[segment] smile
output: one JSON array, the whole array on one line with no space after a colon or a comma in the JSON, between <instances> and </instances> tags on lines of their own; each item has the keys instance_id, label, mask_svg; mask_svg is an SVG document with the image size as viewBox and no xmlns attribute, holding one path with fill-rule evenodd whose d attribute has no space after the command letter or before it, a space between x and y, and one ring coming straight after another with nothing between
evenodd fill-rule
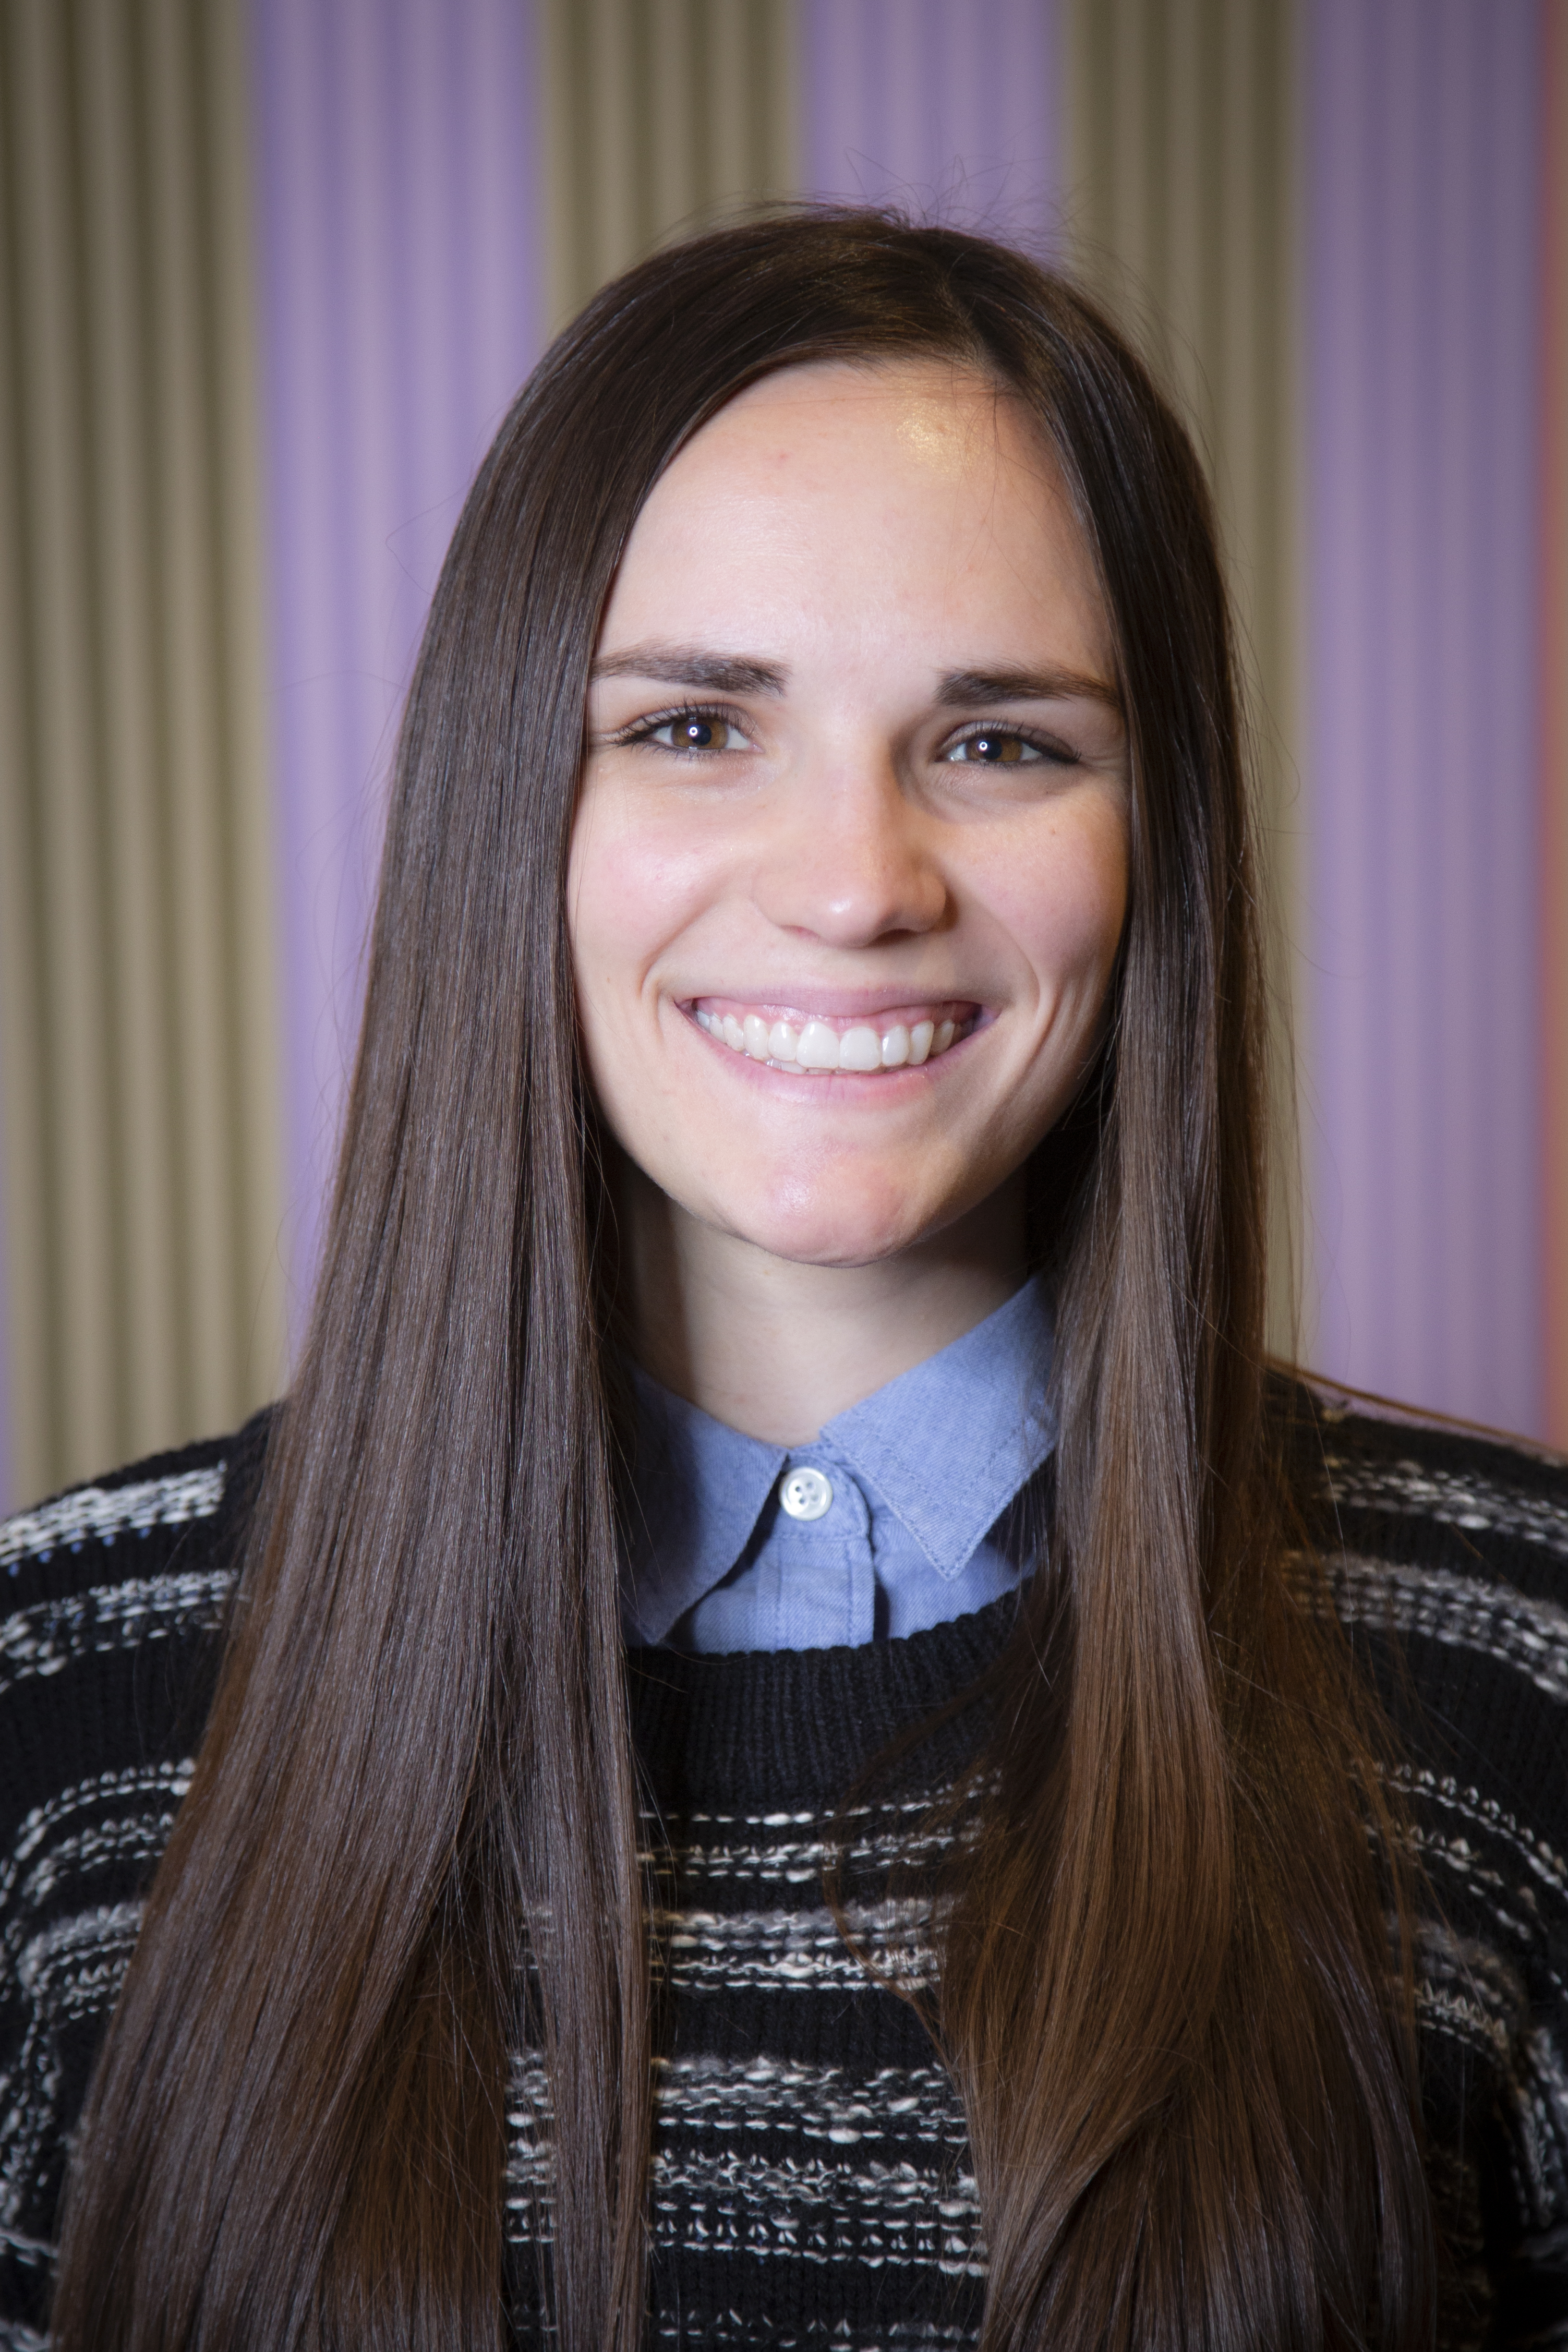
<instances>
[{"instance_id":1,"label":"smile","mask_svg":"<svg viewBox=\"0 0 1568 2352\"><path fill-rule=\"evenodd\" d=\"M913 1005L893 1008L871 1020L862 1017L808 1014L702 998L690 1005L691 1015L707 1034L735 1053L792 1075L828 1075L837 1072L863 1076L918 1066L941 1055L973 1032L980 1014L973 1004Z\"/></svg>"}]
</instances>

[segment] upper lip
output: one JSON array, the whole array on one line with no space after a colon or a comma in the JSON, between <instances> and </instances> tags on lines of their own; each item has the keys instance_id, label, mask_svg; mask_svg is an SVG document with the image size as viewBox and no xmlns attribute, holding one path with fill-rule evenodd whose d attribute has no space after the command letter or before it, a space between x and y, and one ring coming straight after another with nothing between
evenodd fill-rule
<instances>
[{"instance_id":1,"label":"upper lip","mask_svg":"<svg viewBox=\"0 0 1568 2352\"><path fill-rule=\"evenodd\" d=\"M959 1017L982 1009L982 1001L971 995L910 987L904 989L806 986L797 987L772 985L752 992L733 986L693 991L682 1000L688 1006L715 1002L731 1003L780 1015L793 1013L810 1017L874 1021L890 1014L941 1006Z\"/></svg>"}]
</instances>

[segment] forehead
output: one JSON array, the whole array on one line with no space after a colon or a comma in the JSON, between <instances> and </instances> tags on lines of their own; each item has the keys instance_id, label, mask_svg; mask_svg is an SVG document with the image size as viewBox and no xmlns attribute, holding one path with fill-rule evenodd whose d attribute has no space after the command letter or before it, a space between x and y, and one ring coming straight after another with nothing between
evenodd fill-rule
<instances>
[{"instance_id":1,"label":"forehead","mask_svg":"<svg viewBox=\"0 0 1568 2352\"><path fill-rule=\"evenodd\" d=\"M633 530L606 621L606 635L668 618L657 608L673 597L694 622L718 627L767 604L774 614L809 603L857 625L873 615L929 626L937 614L1010 618L1026 630L1047 605L1055 630L1070 622L1079 650L1109 672L1108 635L1095 566L1049 441L1019 397L976 371L943 360L868 365L824 362L775 372L734 397L689 440L654 487Z\"/></svg>"},{"instance_id":2,"label":"forehead","mask_svg":"<svg viewBox=\"0 0 1568 2352\"><path fill-rule=\"evenodd\" d=\"M652 490L644 511L666 509L678 500L744 488L756 496L809 496L827 480L840 489L845 474L871 467L875 476L895 481L904 498L1024 490L1066 503L1059 467L1041 428L1017 395L973 369L933 358L885 363L816 362L777 371L736 394L690 438Z\"/></svg>"}]
</instances>

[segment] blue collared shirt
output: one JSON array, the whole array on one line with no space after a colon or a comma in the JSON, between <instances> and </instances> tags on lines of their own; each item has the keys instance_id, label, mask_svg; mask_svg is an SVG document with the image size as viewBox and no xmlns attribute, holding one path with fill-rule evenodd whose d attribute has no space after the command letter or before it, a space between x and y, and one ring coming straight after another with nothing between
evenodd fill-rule
<instances>
[{"instance_id":1,"label":"blue collared shirt","mask_svg":"<svg viewBox=\"0 0 1568 2352\"><path fill-rule=\"evenodd\" d=\"M637 1421L623 1605L628 1640L703 1653L814 1649L908 1634L981 1607L1015 1588L1033 1565L1039 1541L1039 1477L1057 1434L1044 1399L1053 1330L1038 1276L973 1329L824 1425L816 1440L789 1450L737 1433L632 1367ZM793 1516L784 1500L805 1505L818 1516Z\"/></svg>"}]
</instances>

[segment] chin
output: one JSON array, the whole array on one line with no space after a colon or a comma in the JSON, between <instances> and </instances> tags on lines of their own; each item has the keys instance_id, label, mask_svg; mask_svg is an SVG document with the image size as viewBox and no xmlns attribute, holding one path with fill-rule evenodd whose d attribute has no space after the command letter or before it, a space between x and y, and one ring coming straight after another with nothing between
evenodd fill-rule
<instances>
[{"instance_id":1,"label":"chin","mask_svg":"<svg viewBox=\"0 0 1568 2352\"><path fill-rule=\"evenodd\" d=\"M879 1263L914 1244L942 1219L939 1213L922 1212L910 1200L834 1198L833 1187L812 1187L758 1203L752 1213L731 1218L731 1227L741 1237L769 1255L792 1263L849 1267Z\"/></svg>"}]
</instances>

